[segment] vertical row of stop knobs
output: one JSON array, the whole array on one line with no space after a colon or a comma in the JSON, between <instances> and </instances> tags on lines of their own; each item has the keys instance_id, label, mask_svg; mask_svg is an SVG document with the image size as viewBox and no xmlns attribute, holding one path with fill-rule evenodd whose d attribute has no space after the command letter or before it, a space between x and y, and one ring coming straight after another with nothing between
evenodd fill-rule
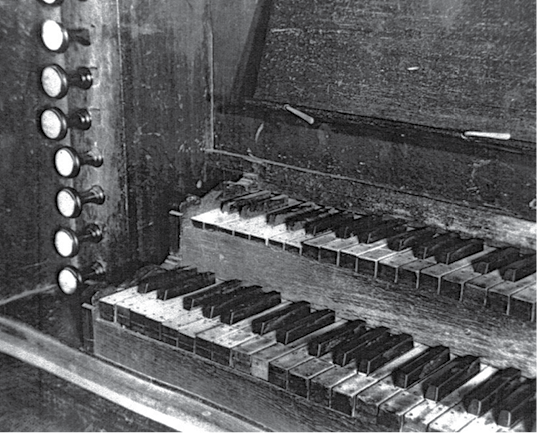
<instances>
[{"instance_id":1,"label":"vertical row of stop knobs","mask_svg":"<svg viewBox=\"0 0 537 433\"><path fill-rule=\"evenodd\" d=\"M72 70L66 70L58 64L52 63L40 69L40 85L43 92L52 102L40 110L38 117L39 130L45 138L61 144L54 153L54 166L58 175L65 179L76 178L84 166L100 167L103 163L103 158L98 149L94 147L83 151L77 151L74 147L62 144L60 142L66 138L69 131L76 130L86 131L92 127L92 114L87 108L77 108L66 113L52 103L67 96L69 92L88 91L94 85L94 75L89 67L80 66ZM40 24L40 42L45 50L54 54L64 54L72 44L91 46L91 39L89 30L85 28L66 28L62 23L49 19ZM87 204L102 205L105 200L105 192L101 186L94 185L87 190L79 191L69 186L62 187L56 194L56 208L63 217L71 219L79 217ZM99 243L104 235L102 229L98 224L92 223L74 231L71 227L59 227L54 234L54 248L60 256L67 258L75 257L79 253L81 244L85 242ZM74 266L69 265L60 269L57 275L58 287L65 293L70 295L76 292L86 280L104 274L104 267L98 261L87 268L80 270ZM45 7L60 7L64 0L38 0Z\"/></svg>"}]
</instances>

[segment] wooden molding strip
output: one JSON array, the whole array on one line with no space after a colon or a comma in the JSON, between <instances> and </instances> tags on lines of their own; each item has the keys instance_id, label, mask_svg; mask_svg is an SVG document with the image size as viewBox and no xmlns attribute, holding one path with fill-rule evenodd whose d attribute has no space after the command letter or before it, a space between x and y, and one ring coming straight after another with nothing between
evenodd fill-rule
<instances>
[{"instance_id":1,"label":"wooden molding strip","mask_svg":"<svg viewBox=\"0 0 537 433\"><path fill-rule=\"evenodd\" d=\"M116 404L166 426L179 431L260 431L259 427L227 414L187 396L159 386L123 371L95 358L71 348L48 336L20 322L0 316L0 351L4 353L55 375L84 389L94 393Z\"/></svg>"}]
</instances>

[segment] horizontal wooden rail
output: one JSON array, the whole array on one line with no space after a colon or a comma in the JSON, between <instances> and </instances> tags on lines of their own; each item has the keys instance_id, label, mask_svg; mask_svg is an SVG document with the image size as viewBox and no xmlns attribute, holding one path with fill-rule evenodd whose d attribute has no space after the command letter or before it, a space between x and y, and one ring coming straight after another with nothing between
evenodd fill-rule
<instances>
[{"instance_id":1,"label":"horizontal wooden rail","mask_svg":"<svg viewBox=\"0 0 537 433\"><path fill-rule=\"evenodd\" d=\"M259 427L225 413L185 395L160 386L135 376L67 346L52 338L20 322L0 316L0 351L61 378L116 404L166 426L179 431L259 431Z\"/></svg>"}]
</instances>

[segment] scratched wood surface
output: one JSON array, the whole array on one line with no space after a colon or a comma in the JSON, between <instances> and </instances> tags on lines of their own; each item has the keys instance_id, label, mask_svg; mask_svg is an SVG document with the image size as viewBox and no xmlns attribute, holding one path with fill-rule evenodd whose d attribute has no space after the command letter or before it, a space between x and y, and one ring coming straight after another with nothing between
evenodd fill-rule
<instances>
[{"instance_id":1,"label":"scratched wood surface","mask_svg":"<svg viewBox=\"0 0 537 433\"><path fill-rule=\"evenodd\" d=\"M469 130L508 132L517 139L535 143L535 2L522 0L501 2L460 0L440 1L393 0L389 1L368 0L359 3L347 0L317 1L299 0L274 0L255 94L255 98L301 105L462 131Z\"/></svg>"}]
</instances>

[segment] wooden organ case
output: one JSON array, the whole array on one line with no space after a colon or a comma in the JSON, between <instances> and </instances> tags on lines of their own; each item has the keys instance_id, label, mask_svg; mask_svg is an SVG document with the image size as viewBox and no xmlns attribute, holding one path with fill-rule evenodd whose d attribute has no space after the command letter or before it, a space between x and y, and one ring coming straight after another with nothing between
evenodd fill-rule
<instances>
[{"instance_id":1,"label":"wooden organ case","mask_svg":"<svg viewBox=\"0 0 537 433\"><path fill-rule=\"evenodd\" d=\"M84 214L87 221L103 221L105 241L81 252L80 265L97 257L107 265L108 285L81 284L79 289L94 295L82 305L84 348L91 356L169 388L172 396L186 394L241 421L233 426L285 431L535 431L535 2L414 1L262 0L247 2L196 2L192 5L134 0L121 5L113 0L96 10L118 34L101 36L106 50L90 61L111 63L99 70L100 83L110 81L115 98L72 97L69 102L101 106L96 140L110 143L103 153L107 169L96 177L108 194L104 207ZM83 22L85 1L64 7L63 18ZM82 148L88 135L71 134L71 145Z\"/></svg>"}]
</instances>

